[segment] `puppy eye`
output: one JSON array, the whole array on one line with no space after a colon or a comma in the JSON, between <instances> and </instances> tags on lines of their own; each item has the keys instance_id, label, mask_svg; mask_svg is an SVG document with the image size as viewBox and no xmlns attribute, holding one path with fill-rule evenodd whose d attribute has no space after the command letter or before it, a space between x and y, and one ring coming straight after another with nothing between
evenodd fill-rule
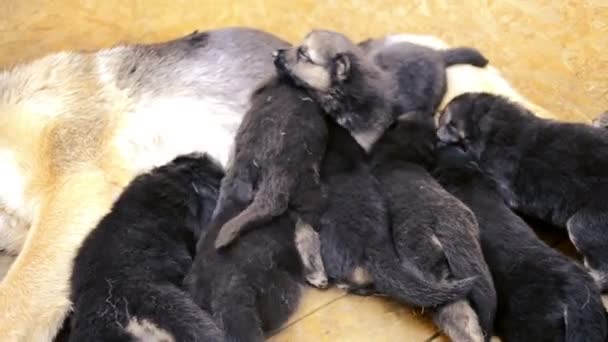
<instances>
[{"instance_id":1,"label":"puppy eye","mask_svg":"<svg viewBox=\"0 0 608 342\"><path fill-rule=\"evenodd\" d=\"M310 62L311 60L307 54L306 55L306 50L304 47L300 46L297 50L297 53L298 59L302 59L306 61Z\"/></svg>"}]
</instances>

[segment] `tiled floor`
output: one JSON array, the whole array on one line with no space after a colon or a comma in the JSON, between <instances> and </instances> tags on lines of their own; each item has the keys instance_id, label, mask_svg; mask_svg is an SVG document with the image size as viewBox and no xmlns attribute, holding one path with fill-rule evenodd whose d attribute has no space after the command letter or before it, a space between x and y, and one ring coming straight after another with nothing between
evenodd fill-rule
<instances>
[{"instance_id":1,"label":"tiled floor","mask_svg":"<svg viewBox=\"0 0 608 342\"><path fill-rule=\"evenodd\" d=\"M266 1L140 0L123 1L117 0L0 0L0 67L62 49L93 49L112 45L119 42L150 42L172 38L200 29L237 25L254 26L272 31L289 40L296 41L312 28L329 28L345 32L355 39L401 32L433 34L453 45L473 45L479 48L516 88L533 101L563 119L580 121L588 120L608 108L608 4L605 0L501 0L427 0L395 1L351 0L347 1L327 0ZM291 319L289 324L271 338L272 342L321 341L446 341L423 314L378 298L363 298L347 296L336 290L323 291L307 290L300 309ZM572 253L571 245L563 241L563 236L549 231L544 237L550 244L568 253Z\"/></svg>"}]
</instances>

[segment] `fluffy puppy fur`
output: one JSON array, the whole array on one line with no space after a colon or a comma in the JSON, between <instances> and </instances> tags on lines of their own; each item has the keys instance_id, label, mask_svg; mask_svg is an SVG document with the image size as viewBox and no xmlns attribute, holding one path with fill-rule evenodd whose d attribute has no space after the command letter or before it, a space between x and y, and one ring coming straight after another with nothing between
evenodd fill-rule
<instances>
[{"instance_id":1,"label":"fluffy puppy fur","mask_svg":"<svg viewBox=\"0 0 608 342\"><path fill-rule=\"evenodd\" d=\"M319 103L326 113L342 126L347 129L364 149L368 150L401 111L394 100L398 98L398 86L396 79L376 65L364 51L342 34L330 31L316 30L309 33L299 46L279 51L277 58L277 67L297 83L307 89L313 99Z\"/></svg>"},{"instance_id":2,"label":"fluffy puppy fur","mask_svg":"<svg viewBox=\"0 0 608 342\"><path fill-rule=\"evenodd\" d=\"M398 85L397 102L402 112L418 111L435 114L446 92L446 67L457 64L468 64L478 67L485 67L489 62L478 50L468 47L461 47L438 50L429 47L407 42L385 44L384 40L370 39L358 44L374 62L383 70L395 77Z\"/></svg>"},{"instance_id":3,"label":"fluffy puppy fur","mask_svg":"<svg viewBox=\"0 0 608 342\"><path fill-rule=\"evenodd\" d=\"M501 75L500 71L490 65L483 67L478 67L471 64L454 64L446 68L447 80L447 88L438 110L441 110L455 97L467 92L487 92L502 95L507 97L511 100L520 103L534 112L538 116L546 118L554 118L556 116L527 99L511 86L507 80ZM415 34L392 34L383 37L368 39L360 43L368 46L374 49L381 49L392 45L404 43L411 43L428 47L437 50L447 50L451 49L447 43L435 36Z\"/></svg>"},{"instance_id":4,"label":"fluffy puppy fur","mask_svg":"<svg viewBox=\"0 0 608 342\"><path fill-rule=\"evenodd\" d=\"M450 103L440 118L439 137L444 143L460 145L476 157L482 170L497 182L499 191L510 207L527 215L567 229L570 239L582 255L593 277L603 291L608 290L608 209L607 205L608 183L608 132L584 124L564 123L535 117L532 113L502 97L486 94L469 93L459 96Z\"/></svg>"},{"instance_id":5,"label":"fluffy puppy fur","mask_svg":"<svg viewBox=\"0 0 608 342\"><path fill-rule=\"evenodd\" d=\"M261 225L252 233L243 235L238 242L219 251L213 247L223 223L244 209L249 204L236 197L226 198L223 209L212 221L207 229L207 234L199 240L195 260L185 282L195 302L206 311L210 312L225 334L227 342L244 342L265 341L265 334L279 328L297 307L301 294L301 286L305 282L302 276L303 268L296 241L304 240L299 235L306 232L307 226L298 225L294 215L286 212Z\"/></svg>"},{"instance_id":6,"label":"fluffy puppy fur","mask_svg":"<svg viewBox=\"0 0 608 342\"><path fill-rule=\"evenodd\" d=\"M135 178L118 198L111 211L85 239L74 262L74 270L71 278L72 290L71 299L74 304L74 312L71 318L70 341L223 341L222 334L209 315L200 309L181 288L184 277L191 267L196 242L200 236L203 228L209 221L216 203L223 171L220 166L204 155L193 154L178 157L174 161Z\"/></svg>"},{"instance_id":7,"label":"fluffy puppy fur","mask_svg":"<svg viewBox=\"0 0 608 342\"><path fill-rule=\"evenodd\" d=\"M70 278L73 260L82 241L108 211L123 187L139 173L167 163L178 155L195 151L204 151L225 165L236 130L249 105L249 98L256 86L275 71L270 58L272 52L289 44L274 36L258 30L242 28L227 28L193 34L173 41L146 45L123 45L94 52L60 52L0 72L0 172L3 176L0 194L0 248L18 256L0 284L0 331L5 341L47 341L53 338L69 310Z\"/></svg>"},{"instance_id":8,"label":"fluffy puppy fur","mask_svg":"<svg viewBox=\"0 0 608 342\"><path fill-rule=\"evenodd\" d=\"M327 137L327 129L321 108L301 89L297 88L285 77L274 77L254 92L251 99L252 107L245 116L235 138L234 151L226 176L222 182L216 215L221 216L226 202L238 198L239 202L250 203L243 211L225 223L217 236L215 244L216 248L225 247L241 234L286 212L289 208L297 213L304 223L315 225L318 220L318 213L322 198L319 176L320 165L324 154Z\"/></svg>"},{"instance_id":9,"label":"fluffy puppy fur","mask_svg":"<svg viewBox=\"0 0 608 342\"><path fill-rule=\"evenodd\" d=\"M446 147L440 151L435 175L446 188L468 205L475 214L479 223L482 248L494 280L498 297L495 330L503 341L606 341L606 318L599 291L590 276L574 261L549 247L536 236L530 227L505 204L497 189L497 185L479 170L472 157L457 147Z\"/></svg>"},{"instance_id":10,"label":"fluffy puppy fur","mask_svg":"<svg viewBox=\"0 0 608 342\"><path fill-rule=\"evenodd\" d=\"M376 181L372 175L366 161L365 152L345 129L328 119L329 135L327 150L321 169L321 179L327 190L327 201L320 223L321 252L325 269L330 280L351 292L362 295L376 293L388 296L401 302L423 307L435 306L456 300L465 296L473 284L472 279L440 282L427 280L409 259L399 259L392 241L389 218Z\"/></svg>"},{"instance_id":11,"label":"fluffy puppy fur","mask_svg":"<svg viewBox=\"0 0 608 342\"><path fill-rule=\"evenodd\" d=\"M496 307L496 295L492 279L481 250L477 223L473 214L463 203L443 189L427 170L432 167L435 160L434 148L437 141L433 117L427 112L411 112L400 116L394 125L380 139L374 146L371 153L372 172L379 182L381 191L387 203L391 220L393 238L396 250L401 260L411 260L431 279L438 282L448 279L476 277L477 281L467 298L436 308L434 315L435 323L455 341L488 341L491 336Z\"/></svg>"}]
</instances>

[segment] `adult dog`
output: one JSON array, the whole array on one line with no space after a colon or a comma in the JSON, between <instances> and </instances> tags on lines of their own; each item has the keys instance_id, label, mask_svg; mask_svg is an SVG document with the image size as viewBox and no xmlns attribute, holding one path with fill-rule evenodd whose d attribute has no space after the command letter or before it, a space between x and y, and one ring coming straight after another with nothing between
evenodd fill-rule
<instances>
[{"instance_id":1,"label":"adult dog","mask_svg":"<svg viewBox=\"0 0 608 342\"><path fill-rule=\"evenodd\" d=\"M168 161L182 152L202 150L225 162L229 151L230 140L248 107L249 96L259 82L273 70L271 53L288 44L269 34L250 29L232 28L201 33L166 43L143 46L123 46L91 53L64 52L51 55L0 73L0 172L4 176L0 188L0 278L11 267L0 287L0 328L3 340L48 340L56 333L69 309L69 280L72 259L84 238L108 210L121 189L139 172ZM488 91L505 95L517 101L521 98L492 67L452 66L447 69L448 91L442 103L464 91ZM413 35L394 35L390 41L407 41L444 48L445 43L433 37Z\"/></svg>"},{"instance_id":2,"label":"adult dog","mask_svg":"<svg viewBox=\"0 0 608 342\"><path fill-rule=\"evenodd\" d=\"M234 134L249 105L249 96L259 83L273 73L272 52L289 44L272 35L252 29L230 28L198 33L160 44L121 46L90 53L65 52L53 54L0 73L0 173L4 175L0 190L0 249L17 257L0 285L0 330L3 341L45 341L53 338L69 310L70 277L73 259L83 240L107 211L119 192L136 174L167 162L183 152L204 151L225 165Z\"/></svg>"}]
</instances>

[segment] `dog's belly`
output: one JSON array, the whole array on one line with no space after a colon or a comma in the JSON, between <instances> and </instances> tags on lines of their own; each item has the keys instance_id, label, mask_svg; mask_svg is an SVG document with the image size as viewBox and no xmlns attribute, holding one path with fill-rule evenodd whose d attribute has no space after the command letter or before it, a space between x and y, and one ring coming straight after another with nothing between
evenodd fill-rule
<instances>
[{"instance_id":1,"label":"dog's belly","mask_svg":"<svg viewBox=\"0 0 608 342\"><path fill-rule=\"evenodd\" d=\"M168 162L178 155L195 151L205 152L217 160L225 167L229 157L229 153L237 129L246 109L235 110L234 105L230 106L220 103L211 98L179 97L163 97L139 101L132 112L127 114L114 139L114 145L130 170L136 173L144 172L155 166L159 166Z\"/></svg>"},{"instance_id":2,"label":"dog's belly","mask_svg":"<svg viewBox=\"0 0 608 342\"><path fill-rule=\"evenodd\" d=\"M15 255L19 253L25 240L33 214L33 209L27 202L25 194L26 186L26 180L18 164L13 151L5 149L0 149L0 174L2 176L0 180L0 252Z\"/></svg>"}]
</instances>

